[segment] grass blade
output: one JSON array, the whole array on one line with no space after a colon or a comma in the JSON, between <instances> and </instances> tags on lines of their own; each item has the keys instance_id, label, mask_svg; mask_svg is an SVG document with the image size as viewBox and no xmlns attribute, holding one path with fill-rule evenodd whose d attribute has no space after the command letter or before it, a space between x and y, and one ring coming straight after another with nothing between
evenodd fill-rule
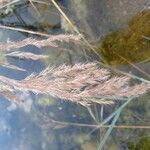
<instances>
[{"instance_id":1,"label":"grass blade","mask_svg":"<svg viewBox=\"0 0 150 150\"><path fill-rule=\"evenodd\" d=\"M122 108L120 111L120 108L117 112L117 113L112 122L112 123L106 133L103 139L102 140L102 141L99 146L98 149L98 150L102 150L104 146L104 143L105 145L107 138L108 140L108 137L110 134L113 128L116 123L116 122L118 119L120 115Z\"/></svg>"}]
</instances>

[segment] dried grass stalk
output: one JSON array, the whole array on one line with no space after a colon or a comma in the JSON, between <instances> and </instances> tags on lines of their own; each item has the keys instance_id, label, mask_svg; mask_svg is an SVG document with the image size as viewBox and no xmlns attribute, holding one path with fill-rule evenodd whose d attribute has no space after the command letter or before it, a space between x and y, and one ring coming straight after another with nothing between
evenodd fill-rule
<instances>
[{"instance_id":1,"label":"dried grass stalk","mask_svg":"<svg viewBox=\"0 0 150 150\"><path fill-rule=\"evenodd\" d=\"M130 77L120 76L122 77L112 77L110 76L110 72L105 69L98 69L95 63L89 63L87 64L77 64L73 66L74 67L64 65L60 67L56 68L49 67L42 72L38 75L34 75L34 74L21 81L18 81L4 77L0 76L0 81L1 81L11 88L13 87L13 89L21 91L31 91L35 93L42 93L46 94L62 99L67 100L81 104L85 106L93 103L106 104L110 104L114 103L113 98L120 97L127 97L125 98L133 97L137 97L143 94L149 90L150 90L150 84L147 84L143 83L132 86L129 85ZM111 99L107 100L103 98L108 97L108 96L112 98Z\"/></svg>"}]
</instances>

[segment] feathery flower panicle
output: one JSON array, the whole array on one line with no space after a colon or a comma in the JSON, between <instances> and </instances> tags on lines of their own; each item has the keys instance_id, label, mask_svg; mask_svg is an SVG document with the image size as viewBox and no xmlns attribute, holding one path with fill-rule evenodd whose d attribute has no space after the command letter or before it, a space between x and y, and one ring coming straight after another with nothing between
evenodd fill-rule
<instances>
[{"instance_id":1,"label":"feathery flower panicle","mask_svg":"<svg viewBox=\"0 0 150 150\"><path fill-rule=\"evenodd\" d=\"M41 93L46 94L65 100L67 100L81 104L85 106L93 103L106 104L110 104L114 103L114 99L118 99L122 97L130 98L131 97L137 97L143 94L149 90L150 90L150 84L147 84L143 83L132 86L129 85L130 77L120 76L122 77L111 77L110 73L108 70L104 69L98 69L97 65L94 63L88 63L86 64L75 64L73 67L64 65L57 68L52 67L54 68L49 67L44 70L44 71L37 75L32 75L23 80L19 81L0 76L0 80L7 84L7 86L13 87L15 90L22 91L31 91L35 93Z\"/></svg>"},{"instance_id":2,"label":"feathery flower panicle","mask_svg":"<svg viewBox=\"0 0 150 150\"><path fill-rule=\"evenodd\" d=\"M81 40L81 36L77 35L70 34L68 35L61 34L59 35L53 35L50 37L46 39L42 40L35 39L31 38L27 38L23 40L15 42L4 43L0 43L0 48L1 50L5 50L6 48L9 49L15 49L27 46L28 45L33 45L39 48L48 46L57 47L58 47L58 44L55 42L72 42L70 41L75 42L80 42Z\"/></svg>"},{"instance_id":3,"label":"feathery flower panicle","mask_svg":"<svg viewBox=\"0 0 150 150\"><path fill-rule=\"evenodd\" d=\"M13 93L9 92L11 91L6 91L2 90L4 91L0 91L0 95L4 97L14 103L19 104L20 100L20 98Z\"/></svg>"},{"instance_id":4,"label":"feathery flower panicle","mask_svg":"<svg viewBox=\"0 0 150 150\"><path fill-rule=\"evenodd\" d=\"M2 4L8 2L10 0L0 0L0 4Z\"/></svg>"}]
</instances>

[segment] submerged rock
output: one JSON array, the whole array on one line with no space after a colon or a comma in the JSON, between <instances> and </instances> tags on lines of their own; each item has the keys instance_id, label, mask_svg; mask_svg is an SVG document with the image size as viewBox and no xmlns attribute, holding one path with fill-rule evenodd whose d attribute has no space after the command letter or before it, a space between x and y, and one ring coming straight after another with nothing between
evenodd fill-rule
<instances>
[{"instance_id":1,"label":"submerged rock","mask_svg":"<svg viewBox=\"0 0 150 150\"><path fill-rule=\"evenodd\" d=\"M137 14L129 21L128 28L123 29L111 32L110 34L106 35L106 36L103 40L101 46L96 50L103 56L106 63L111 64L122 64L135 62L139 62L150 58L150 10L145 10Z\"/></svg>"}]
</instances>

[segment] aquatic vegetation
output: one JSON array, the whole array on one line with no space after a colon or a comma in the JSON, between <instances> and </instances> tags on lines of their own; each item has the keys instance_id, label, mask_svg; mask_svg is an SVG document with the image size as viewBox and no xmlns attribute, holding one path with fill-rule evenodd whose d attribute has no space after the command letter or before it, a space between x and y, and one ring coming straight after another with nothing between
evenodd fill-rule
<instances>
[{"instance_id":1,"label":"aquatic vegetation","mask_svg":"<svg viewBox=\"0 0 150 150\"><path fill-rule=\"evenodd\" d=\"M124 29L119 29L121 30L114 31L104 37L104 38L100 47L100 48L96 50L103 56L106 63L111 64L121 64L128 63L139 62L144 60L150 58L150 39L149 41L150 33L150 10L145 10L141 12L132 17L133 18L129 21L128 28Z\"/></svg>"},{"instance_id":2,"label":"aquatic vegetation","mask_svg":"<svg viewBox=\"0 0 150 150\"><path fill-rule=\"evenodd\" d=\"M135 142L135 140L133 141L131 140L128 144L128 149L131 150L149 150L150 148L150 137L141 137L141 138L136 140Z\"/></svg>"}]
</instances>

